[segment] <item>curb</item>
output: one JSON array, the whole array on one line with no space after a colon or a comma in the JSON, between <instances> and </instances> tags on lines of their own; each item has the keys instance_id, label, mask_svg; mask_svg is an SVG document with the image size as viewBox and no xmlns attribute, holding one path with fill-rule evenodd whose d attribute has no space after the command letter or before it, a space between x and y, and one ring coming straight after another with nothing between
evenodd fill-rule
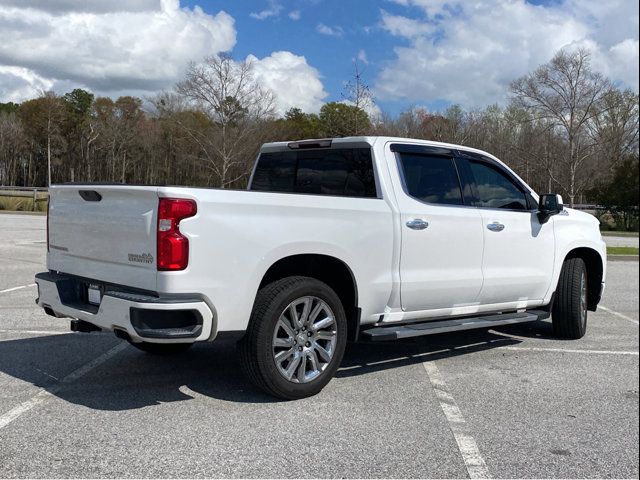
<instances>
[{"instance_id":1,"label":"curb","mask_svg":"<svg viewBox=\"0 0 640 480\"><path fill-rule=\"evenodd\" d=\"M634 261L638 262L639 260L639 256L637 255L607 255L607 260L610 261Z\"/></svg>"},{"instance_id":2,"label":"curb","mask_svg":"<svg viewBox=\"0 0 640 480\"><path fill-rule=\"evenodd\" d=\"M46 212L21 211L1 210L0 209L0 214L15 215L21 215L40 216L46 216Z\"/></svg>"}]
</instances>

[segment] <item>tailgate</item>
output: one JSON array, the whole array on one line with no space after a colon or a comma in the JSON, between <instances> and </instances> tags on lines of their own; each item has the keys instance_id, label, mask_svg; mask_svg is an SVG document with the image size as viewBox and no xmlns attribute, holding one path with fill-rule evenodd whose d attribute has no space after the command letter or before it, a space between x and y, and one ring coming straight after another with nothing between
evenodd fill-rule
<instances>
[{"instance_id":1,"label":"tailgate","mask_svg":"<svg viewBox=\"0 0 640 480\"><path fill-rule=\"evenodd\" d=\"M158 196L157 187L108 186L92 185L56 186L50 188L48 269L98 280L152 291L156 291L156 241Z\"/></svg>"}]
</instances>

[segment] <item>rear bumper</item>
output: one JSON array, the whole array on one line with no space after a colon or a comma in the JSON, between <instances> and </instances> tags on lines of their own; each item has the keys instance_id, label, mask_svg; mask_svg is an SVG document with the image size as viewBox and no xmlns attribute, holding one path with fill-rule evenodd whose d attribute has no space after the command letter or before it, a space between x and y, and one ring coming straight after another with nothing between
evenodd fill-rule
<instances>
[{"instance_id":1,"label":"rear bumper","mask_svg":"<svg viewBox=\"0 0 640 480\"><path fill-rule=\"evenodd\" d=\"M100 285L103 292L99 306L86 302L86 283L99 283L73 276L48 272L36 274L35 280L38 287L38 298L35 302L53 316L68 317L85 321L105 330L124 332L135 342L142 341L156 343L189 343L214 339L216 332L215 317L209 305L199 295L169 295L157 296L133 291L111 285Z\"/></svg>"}]
</instances>

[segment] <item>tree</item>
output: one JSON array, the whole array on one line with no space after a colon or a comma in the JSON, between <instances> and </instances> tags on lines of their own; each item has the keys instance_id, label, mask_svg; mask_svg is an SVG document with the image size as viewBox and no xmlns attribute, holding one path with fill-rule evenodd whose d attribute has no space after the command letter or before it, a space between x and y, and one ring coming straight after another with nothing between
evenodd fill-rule
<instances>
[{"instance_id":1,"label":"tree","mask_svg":"<svg viewBox=\"0 0 640 480\"><path fill-rule=\"evenodd\" d=\"M290 140L297 140L317 138L321 136L320 129L320 120L318 115L305 113L300 108L292 108L286 112L282 123L285 131L285 137Z\"/></svg>"},{"instance_id":2,"label":"tree","mask_svg":"<svg viewBox=\"0 0 640 480\"><path fill-rule=\"evenodd\" d=\"M354 62L354 71L352 79L345 84L345 90L343 93L343 98L348 105L355 107L351 112L351 130L353 135L360 135L365 133L372 127L368 115L365 121L360 112L362 111L366 112L374 106L373 96L368 85L364 81L357 59Z\"/></svg>"},{"instance_id":3,"label":"tree","mask_svg":"<svg viewBox=\"0 0 640 480\"><path fill-rule=\"evenodd\" d=\"M69 176L71 181L75 180L75 171L84 167L85 173L84 177L87 181L91 181L91 167L89 153L91 145L96 139L98 134L95 130L94 122L92 120L92 107L94 99L94 95L86 90L80 89L75 89L63 96L63 101L66 108L63 125L63 131L66 138L67 148L67 156L69 164Z\"/></svg>"},{"instance_id":4,"label":"tree","mask_svg":"<svg viewBox=\"0 0 640 480\"><path fill-rule=\"evenodd\" d=\"M59 162L60 154L64 149L64 140L61 135L61 127L64 116L64 108L61 99L53 92L43 92L40 97L23 103L20 107L19 114L26 133L36 150L36 155L44 153L46 160L46 186L52 185L52 161Z\"/></svg>"},{"instance_id":5,"label":"tree","mask_svg":"<svg viewBox=\"0 0 640 480\"><path fill-rule=\"evenodd\" d=\"M200 151L207 160L208 165L216 175L218 185L223 189L248 176L249 167L262 139L263 124L274 116L274 94L263 87L253 76L253 67L250 61L237 62L227 55L207 57L202 64L190 64L185 79L176 86L176 92L190 102L192 108L205 114L210 123L206 129L194 129L184 124L180 124L191 137L200 147Z\"/></svg>"},{"instance_id":6,"label":"tree","mask_svg":"<svg viewBox=\"0 0 640 480\"><path fill-rule=\"evenodd\" d=\"M592 71L590 65L590 56L587 50L579 50L572 52L561 49L550 62L539 67L532 73L524 76L511 83L510 89L515 103L531 112L536 120L544 120L552 130L563 136L566 141L566 151L556 153L554 162L562 168L562 176L556 175L550 168L548 171L550 177L568 194L572 207L578 194L588 185L590 178L588 174L579 176L581 168L594 152L586 128L598 116L602 114L605 108L603 100L612 89L610 81L600 74Z\"/></svg>"},{"instance_id":7,"label":"tree","mask_svg":"<svg viewBox=\"0 0 640 480\"><path fill-rule=\"evenodd\" d=\"M330 102L322 106L319 117L320 123L320 129L325 137L344 137L357 135L354 125L359 125L362 130L369 130L371 126L367 113L363 110L355 106L337 102Z\"/></svg>"},{"instance_id":8,"label":"tree","mask_svg":"<svg viewBox=\"0 0 640 480\"><path fill-rule=\"evenodd\" d=\"M618 225L625 230L638 229L638 220L640 200L640 186L639 182L640 172L638 156L633 157L630 156L619 162L614 169L612 174L609 178L598 181L590 193L593 199L609 211Z\"/></svg>"}]
</instances>

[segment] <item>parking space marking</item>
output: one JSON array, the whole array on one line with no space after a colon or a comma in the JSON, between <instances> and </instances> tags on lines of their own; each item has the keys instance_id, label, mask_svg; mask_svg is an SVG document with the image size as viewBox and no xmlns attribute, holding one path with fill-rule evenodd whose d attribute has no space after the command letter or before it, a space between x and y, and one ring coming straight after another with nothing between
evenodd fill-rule
<instances>
[{"instance_id":1,"label":"parking space marking","mask_svg":"<svg viewBox=\"0 0 640 480\"><path fill-rule=\"evenodd\" d=\"M6 329L0 329L0 334L6 334L29 335L62 335L72 333L69 331L58 331L36 330L28 330Z\"/></svg>"},{"instance_id":2,"label":"parking space marking","mask_svg":"<svg viewBox=\"0 0 640 480\"><path fill-rule=\"evenodd\" d=\"M26 401L4 414L0 416L0 430L5 427L25 413L52 397L67 384L77 380L92 370L108 360L123 350L128 346L128 342L122 342L88 363L75 370L60 380L60 382L47 389L42 389L36 394Z\"/></svg>"},{"instance_id":3,"label":"parking space marking","mask_svg":"<svg viewBox=\"0 0 640 480\"><path fill-rule=\"evenodd\" d=\"M482 479L490 477L485 461L481 455L476 442L470 433L469 428L455 400L449 391L447 386L436 365L433 361L425 361L422 365L426 371L439 403L454 437L466 467L468 474L471 479Z\"/></svg>"},{"instance_id":4,"label":"parking space marking","mask_svg":"<svg viewBox=\"0 0 640 480\"><path fill-rule=\"evenodd\" d=\"M639 321L620 313L610 309L601 305L597 306L604 311L613 315L624 319L635 324L636 325L640 325Z\"/></svg>"},{"instance_id":5,"label":"parking space marking","mask_svg":"<svg viewBox=\"0 0 640 480\"><path fill-rule=\"evenodd\" d=\"M521 351L555 352L568 353L598 354L607 355L618 355L639 356L639 352L631 351L596 350L584 349L569 349L557 348L533 347L503 346L505 347L498 347L504 350Z\"/></svg>"},{"instance_id":6,"label":"parking space marking","mask_svg":"<svg viewBox=\"0 0 640 480\"><path fill-rule=\"evenodd\" d=\"M0 290L0 294L7 293L23 289L35 286L37 285L34 283L32 284L24 285L11 288L3 290Z\"/></svg>"}]
</instances>

